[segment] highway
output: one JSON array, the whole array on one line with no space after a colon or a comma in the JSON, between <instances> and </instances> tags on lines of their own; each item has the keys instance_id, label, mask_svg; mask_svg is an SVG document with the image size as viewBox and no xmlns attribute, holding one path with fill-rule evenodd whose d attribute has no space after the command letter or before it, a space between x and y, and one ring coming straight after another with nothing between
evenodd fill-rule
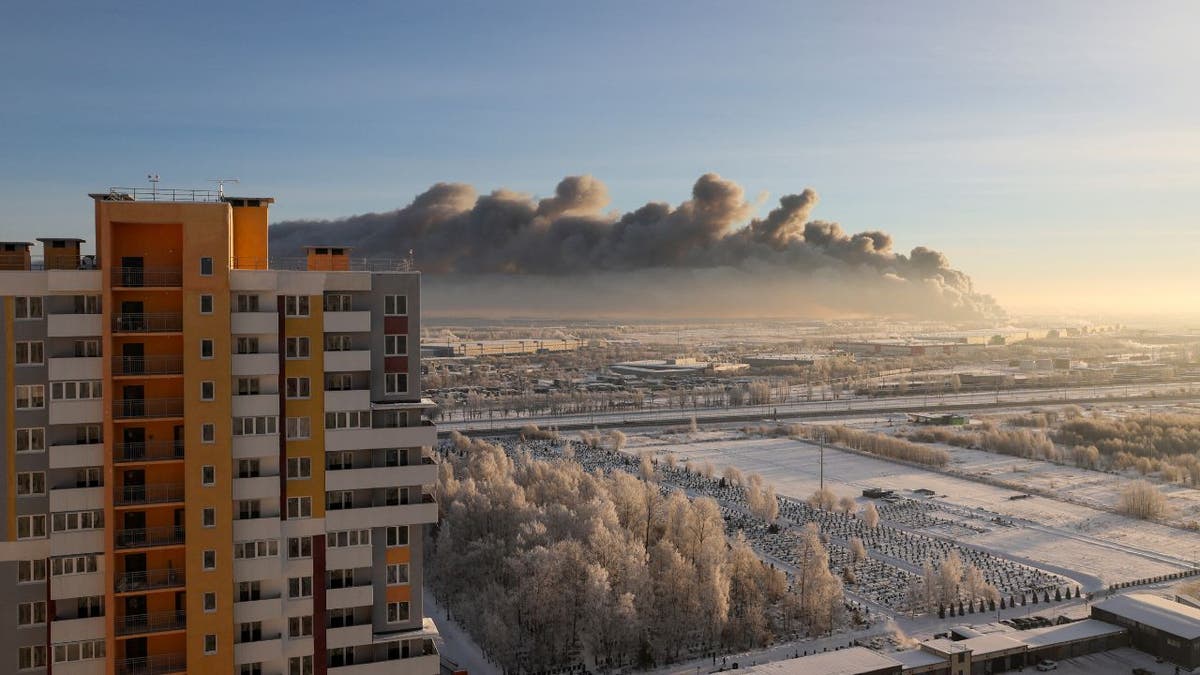
<instances>
[{"instance_id":1,"label":"highway","mask_svg":"<svg viewBox=\"0 0 1200 675\"><path fill-rule=\"evenodd\" d=\"M703 407L621 411L610 413L578 414L526 417L512 416L438 422L439 433L446 434L453 430L465 433L513 433L524 425L552 426L562 430L635 426L656 426L688 423L693 416L700 423L798 419L846 415L893 414L921 411L934 412L1041 405L1086 404L1096 402L1173 402L1200 398L1200 385L1177 382L1056 388L1020 389L869 398L865 397L843 398L839 400L790 402L774 405L707 408Z\"/></svg>"}]
</instances>

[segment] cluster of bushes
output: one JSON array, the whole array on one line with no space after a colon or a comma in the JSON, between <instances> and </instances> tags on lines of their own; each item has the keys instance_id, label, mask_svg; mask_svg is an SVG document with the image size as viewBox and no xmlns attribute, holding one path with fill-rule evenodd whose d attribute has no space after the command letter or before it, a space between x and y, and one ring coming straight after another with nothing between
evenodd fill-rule
<instances>
[{"instance_id":1,"label":"cluster of bushes","mask_svg":"<svg viewBox=\"0 0 1200 675\"><path fill-rule=\"evenodd\" d=\"M828 442L886 457L937 467L942 467L949 463L950 457L949 453L943 449L928 446L885 434L854 429L840 425L818 427L802 427L800 435L811 440L823 433Z\"/></svg>"}]
</instances>

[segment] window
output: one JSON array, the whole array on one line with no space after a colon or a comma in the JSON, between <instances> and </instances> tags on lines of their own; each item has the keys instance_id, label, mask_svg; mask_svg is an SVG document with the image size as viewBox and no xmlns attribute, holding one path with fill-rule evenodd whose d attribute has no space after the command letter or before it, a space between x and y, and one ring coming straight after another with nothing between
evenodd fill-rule
<instances>
[{"instance_id":1,"label":"window","mask_svg":"<svg viewBox=\"0 0 1200 675\"><path fill-rule=\"evenodd\" d=\"M251 459L241 459L238 463L238 478L252 478L260 476L260 459L249 458Z\"/></svg>"},{"instance_id":2,"label":"window","mask_svg":"<svg viewBox=\"0 0 1200 675\"><path fill-rule=\"evenodd\" d=\"M89 340L75 340L73 344L74 357L97 357L101 355L100 340L87 339Z\"/></svg>"},{"instance_id":3,"label":"window","mask_svg":"<svg viewBox=\"0 0 1200 675\"><path fill-rule=\"evenodd\" d=\"M16 319L38 319L44 317L43 306L43 299L39 296L31 297L16 297L14 315Z\"/></svg>"},{"instance_id":4,"label":"window","mask_svg":"<svg viewBox=\"0 0 1200 675\"><path fill-rule=\"evenodd\" d=\"M41 409L45 407L45 386L40 384L35 385L16 385L15 409Z\"/></svg>"},{"instance_id":5,"label":"window","mask_svg":"<svg viewBox=\"0 0 1200 675\"><path fill-rule=\"evenodd\" d=\"M216 608L217 600L215 592L205 592L203 595L203 610L206 612L215 612Z\"/></svg>"},{"instance_id":6,"label":"window","mask_svg":"<svg viewBox=\"0 0 1200 675\"><path fill-rule=\"evenodd\" d=\"M201 427L201 439L203 443L215 443L215 423L203 423Z\"/></svg>"},{"instance_id":7,"label":"window","mask_svg":"<svg viewBox=\"0 0 1200 675\"><path fill-rule=\"evenodd\" d=\"M201 381L201 399L205 401L212 401L215 397L215 381Z\"/></svg>"},{"instance_id":8,"label":"window","mask_svg":"<svg viewBox=\"0 0 1200 675\"><path fill-rule=\"evenodd\" d=\"M73 297L74 313L79 314L96 314L101 313L101 303L100 296L96 295L77 295Z\"/></svg>"},{"instance_id":9,"label":"window","mask_svg":"<svg viewBox=\"0 0 1200 675\"><path fill-rule=\"evenodd\" d=\"M409 526L389 526L386 532L386 543L387 547L407 546L409 543Z\"/></svg>"},{"instance_id":10,"label":"window","mask_svg":"<svg viewBox=\"0 0 1200 675\"><path fill-rule=\"evenodd\" d=\"M343 470L353 468L353 453L350 451L337 451L333 452L327 452L327 468L331 470Z\"/></svg>"},{"instance_id":11,"label":"window","mask_svg":"<svg viewBox=\"0 0 1200 675\"><path fill-rule=\"evenodd\" d=\"M239 602L243 602L256 601L261 599L261 581L244 581L237 584Z\"/></svg>"},{"instance_id":12,"label":"window","mask_svg":"<svg viewBox=\"0 0 1200 675\"><path fill-rule=\"evenodd\" d=\"M327 493L327 509L332 510L340 510L353 508L353 491L333 491Z\"/></svg>"},{"instance_id":13,"label":"window","mask_svg":"<svg viewBox=\"0 0 1200 675\"><path fill-rule=\"evenodd\" d=\"M307 457L287 458L287 479L306 479L311 477L311 459Z\"/></svg>"},{"instance_id":14,"label":"window","mask_svg":"<svg viewBox=\"0 0 1200 675\"><path fill-rule=\"evenodd\" d=\"M46 515L25 515L17 517L17 539L43 538L46 536Z\"/></svg>"},{"instance_id":15,"label":"window","mask_svg":"<svg viewBox=\"0 0 1200 675\"><path fill-rule=\"evenodd\" d=\"M267 540L258 540L234 543L234 557L240 559L252 559L278 556L278 545L279 543L277 539L271 539Z\"/></svg>"},{"instance_id":16,"label":"window","mask_svg":"<svg viewBox=\"0 0 1200 675\"><path fill-rule=\"evenodd\" d=\"M254 642L262 640L262 621L253 621L251 622L244 622L240 624L240 642L244 643L249 642Z\"/></svg>"},{"instance_id":17,"label":"window","mask_svg":"<svg viewBox=\"0 0 1200 675\"><path fill-rule=\"evenodd\" d=\"M261 504L260 500L254 499L247 499L237 501L238 511L238 518L241 520L259 518L261 517Z\"/></svg>"},{"instance_id":18,"label":"window","mask_svg":"<svg viewBox=\"0 0 1200 675\"><path fill-rule=\"evenodd\" d=\"M310 357L310 337L297 336L299 337L287 337L285 341L285 357L289 359L306 359Z\"/></svg>"},{"instance_id":19,"label":"window","mask_svg":"<svg viewBox=\"0 0 1200 675\"><path fill-rule=\"evenodd\" d=\"M240 354L255 354L259 353L259 339L256 337L237 337L234 344L235 353Z\"/></svg>"},{"instance_id":20,"label":"window","mask_svg":"<svg viewBox=\"0 0 1200 675\"><path fill-rule=\"evenodd\" d=\"M76 598L76 613L78 617L99 617L104 616L104 596L86 596Z\"/></svg>"},{"instance_id":21,"label":"window","mask_svg":"<svg viewBox=\"0 0 1200 675\"><path fill-rule=\"evenodd\" d=\"M331 667L338 667L355 665L354 649L350 647L329 648L329 663Z\"/></svg>"},{"instance_id":22,"label":"window","mask_svg":"<svg viewBox=\"0 0 1200 675\"><path fill-rule=\"evenodd\" d=\"M259 297L256 295L248 295L240 294L236 296L236 312L259 312Z\"/></svg>"},{"instance_id":23,"label":"window","mask_svg":"<svg viewBox=\"0 0 1200 675\"><path fill-rule=\"evenodd\" d=\"M371 529L357 529L355 530L346 530L331 532L327 534L327 548L341 548L363 546L369 546L371 543Z\"/></svg>"},{"instance_id":24,"label":"window","mask_svg":"<svg viewBox=\"0 0 1200 675\"><path fill-rule=\"evenodd\" d=\"M260 380L256 377L239 377L237 380L237 395L260 395Z\"/></svg>"},{"instance_id":25,"label":"window","mask_svg":"<svg viewBox=\"0 0 1200 675\"><path fill-rule=\"evenodd\" d=\"M285 379L286 391L286 398L291 399L302 399L309 398L311 393L311 381L309 377L289 377Z\"/></svg>"},{"instance_id":26,"label":"window","mask_svg":"<svg viewBox=\"0 0 1200 675\"><path fill-rule=\"evenodd\" d=\"M408 564L401 563L399 564L391 564L387 566L386 575L388 585L405 585L409 583L409 568Z\"/></svg>"},{"instance_id":27,"label":"window","mask_svg":"<svg viewBox=\"0 0 1200 675\"><path fill-rule=\"evenodd\" d=\"M20 428L16 429L16 433L15 452L41 452L45 451L45 429L41 427L35 428Z\"/></svg>"},{"instance_id":28,"label":"window","mask_svg":"<svg viewBox=\"0 0 1200 675\"><path fill-rule=\"evenodd\" d=\"M394 623L409 620L409 602L393 602L387 604L387 623Z\"/></svg>"},{"instance_id":29,"label":"window","mask_svg":"<svg viewBox=\"0 0 1200 675\"><path fill-rule=\"evenodd\" d=\"M213 314L214 297L210 294L203 294L199 296L200 304L200 314Z\"/></svg>"},{"instance_id":30,"label":"window","mask_svg":"<svg viewBox=\"0 0 1200 675\"><path fill-rule=\"evenodd\" d=\"M16 474L16 495L21 496L42 495L46 493L45 472L20 472Z\"/></svg>"},{"instance_id":31,"label":"window","mask_svg":"<svg viewBox=\"0 0 1200 675\"><path fill-rule=\"evenodd\" d=\"M288 597L292 599L312 597L313 590L312 579L311 575L301 577L292 577L288 579Z\"/></svg>"},{"instance_id":32,"label":"window","mask_svg":"<svg viewBox=\"0 0 1200 675\"><path fill-rule=\"evenodd\" d=\"M289 659L288 675L313 675L313 658L310 654L305 656L291 657Z\"/></svg>"},{"instance_id":33,"label":"window","mask_svg":"<svg viewBox=\"0 0 1200 675\"><path fill-rule=\"evenodd\" d=\"M213 276L213 257L200 257L200 276Z\"/></svg>"},{"instance_id":34,"label":"window","mask_svg":"<svg viewBox=\"0 0 1200 675\"><path fill-rule=\"evenodd\" d=\"M51 383L51 400L81 400L102 398L102 386L100 380L89 380L87 381L67 381Z\"/></svg>"},{"instance_id":35,"label":"window","mask_svg":"<svg viewBox=\"0 0 1200 675\"><path fill-rule=\"evenodd\" d=\"M214 354L215 352L213 339L207 338L203 338L201 341L201 348L200 350L202 359L210 359L214 358Z\"/></svg>"},{"instance_id":36,"label":"window","mask_svg":"<svg viewBox=\"0 0 1200 675\"><path fill-rule=\"evenodd\" d=\"M385 356L402 356L407 354L407 334L390 334L385 336Z\"/></svg>"},{"instance_id":37,"label":"window","mask_svg":"<svg viewBox=\"0 0 1200 675\"><path fill-rule=\"evenodd\" d=\"M41 341L21 341L15 343L15 365L40 365L44 363L44 343Z\"/></svg>"},{"instance_id":38,"label":"window","mask_svg":"<svg viewBox=\"0 0 1200 675\"><path fill-rule=\"evenodd\" d=\"M408 391L407 373L385 373L385 393L404 393Z\"/></svg>"},{"instance_id":39,"label":"window","mask_svg":"<svg viewBox=\"0 0 1200 675\"><path fill-rule=\"evenodd\" d=\"M313 620L312 616L297 616L288 618L288 637L293 638L311 636L313 633Z\"/></svg>"},{"instance_id":40,"label":"window","mask_svg":"<svg viewBox=\"0 0 1200 675\"><path fill-rule=\"evenodd\" d=\"M385 316L402 316L407 314L407 299L405 295L387 295L385 298Z\"/></svg>"},{"instance_id":41,"label":"window","mask_svg":"<svg viewBox=\"0 0 1200 675\"><path fill-rule=\"evenodd\" d=\"M302 536L300 537L293 537L288 539L288 557L293 559L300 558L312 558L312 536Z\"/></svg>"},{"instance_id":42,"label":"window","mask_svg":"<svg viewBox=\"0 0 1200 675\"><path fill-rule=\"evenodd\" d=\"M354 586L354 573L353 569L336 569L327 571L327 589L334 589L349 588Z\"/></svg>"},{"instance_id":43,"label":"window","mask_svg":"<svg viewBox=\"0 0 1200 675\"><path fill-rule=\"evenodd\" d=\"M211 528L215 527L215 507L204 507L202 510L202 527Z\"/></svg>"},{"instance_id":44,"label":"window","mask_svg":"<svg viewBox=\"0 0 1200 675\"><path fill-rule=\"evenodd\" d=\"M241 664L239 667L239 675L263 675L262 662L251 663Z\"/></svg>"},{"instance_id":45,"label":"window","mask_svg":"<svg viewBox=\"0 0 1200 675\"><path fill-rule=\"evenodd\" d=\"M312 515L312 510L311 497L306 496L304 497L289 497L287 500L287 509L286 513L288 518L310 518Z\"/></svg>"},{"instance_id":46,"label":"window","mask_svg":"<svg viewBox=\"0 0 1200 675\"><path fill-rule=\"evenodd\" d=\"M75 427L76 444L93 444L102 442L101 426L97 424L90 424L88 425L79 425Z\"/></svg>"},{"instance_id":47,"label":"window","mask_svg":"<svg viewBox=\"0 0 1200 675\"><path fill-rule=\"evenodd\" d=\"M286 437L289 439L308 439L310 436L310 417L289 417L286 421Z\"/></svg>"},{"instance_id":48,"label":"window","mask_svg":"<svg viewBox=\"0 0 1200 675\"><path fill-rule=\"evenodd\" d=\"M308 317L310 314L309 304L310 300L309 296L290 296L285 296L285 316L290 317Z\"/></svg>"},{"instance_id":49,"label":"window","mask_svg":"<svg viewBox=\"0 0 1200 675\"><path fill-rule=\"evenodd\" d=\"M103 510L63 512L54 513L52 519L52 531L57 532L100 529L104 526Z\"/></svg>"},{"instance_id":50,"label":"window","mask_svg":"<svg viewBox=\"0 0 1200 675\"><path fill-rule=\"evenodd\" d=\"M54 645L54 661L58 663L79 661L83 660L100 659L105 657L105 639L96 639Z\"/></svg>"},{"instance_id":51,"label":"window","mask_svg":"<svg viewBox=\"0 0 1200 675\"><path fill-rule=\"evenodd\" d=\"M46 645L18 647L18 668L23 669L44 668L47 664L47 656ZM311 675L311 672L303 675Z\"/></svg>"},{"instance_id":52,"label":"window","mask_svg":"<svg viewBox=\"0 0 1200 675\"><path fill-rule=\"evenodd\" d=\"M97 487L102 486L102 469L98 467L92 467L88 468L76 469L76 488Z\"/></svg>"},{"instance_id":53,"label":"window","mask_svg":"<svg viewBox=\"0 0 1200 675\"><path fill-rule=\"evenodd\" d=\"M217 636L214 634L206 634L204 637L204 653L207 655L215 654L217 651Z\"/></svg>"},{"instance_id":54,"label":"window","mask_svg":"<svg viewBox=\"0 0 1200 675\"><path fill-rule=\"evenodd\" d=\"M348 294L327 294L324 298L324 311L331 312L352 311L352 296Z\"/></svg>"},{"instance_id":55,"label":"window","mask_svg":"<svg viewBox=\"0 0 1200 675\"><path fill-rule=\"evenodd\" d=\"M59 576L94 573L98 572L98 558L100 554L93 553L88 554L51 558L51 575Z\"/></svg>"},{"instance_id":56,"label":"window","mask_svg":"<svg viewBox=\"0 0 1200 675\"><path fill-rule=\"evenodd\" d=\"M27 625L46 623L46 601L36 601L34 602L18 603L18 625L22 626Z\"/></svg>"},{"instance_id":57,"label":"window","mask_svg":"<svg viewBox=\"0 0 1200 675\"><path fill-rule=\"evenodd\" d=\"M407 504L409 503L408 495L409 491L407 487L401 488L385 488L385 504L390 506L394 505Z\"/></svg>"},{"instance_id":58,"label":"window","mask_svg":"<svg viewBox=\"0 0 1200 675\"><path fill-rule=\"evenodd\" d=\"M333 391L341 391L352 390L355 388L354 383L354 376L350 373L333 373L326 375L326 390Z\"/></svg>"},{"instance_id":59,"label":"window","mask_svg":"<svg viewBox=\"0 0 1200 675\"><path fill-rule=\"evenodd\" d=\"M371 428L371 415L370 411L343 411L341 412L328 412L325 416L325 423L326 429L361 428Z\"/></svg>"},{"instance_id":60,"label":"window","mask_svg":"<svg viewBox=\"0 0 1200 675\"><path fill-rule=\"evenodd\" d=\"M247 417L233 418L233 435L237 436L260 435L271 435L277 433L277 417L273 416L260 416L256 417Z\"/></svg>"},{"instance_id":61,"label":"window","mask_svg":"<svg viewBox=\"0 0 1200 675\"><path fill-rule=\"evenodd\" d=\"M216 569L216 557L215 550L203 550L203 569L207 571Z\"/></svg>"},{"instance_id":62,"label":"window","mask_svg":"<svg viewBox=\"0 0 1200 675\"><path fill-rule=\"evenodd\" d=\"M326 351L347 351L352 349L352 339L350 335L331 334L325 336L325 347Z\"/></svg>"},{"instance_id":63,"label":"window","mask_svg":"<svg viewBox=\"0 0 1200 675\"><path fill-rule=\"evenodd\" d=\"M26 560L18 561L18 583L28 583L44 581L47 577L47 566L45 558L35 560Z\"/></svg>"},{"instance_id":64,"label":"window","mask_svg":"<svg viewBox=\"0 0 1200 675\"><path fill-rule=\"evenodd\" d=\"M207 486L213 486L215 483L215 465L204 465L202 468L202 485Z\"/></svg>"}]
</instances>

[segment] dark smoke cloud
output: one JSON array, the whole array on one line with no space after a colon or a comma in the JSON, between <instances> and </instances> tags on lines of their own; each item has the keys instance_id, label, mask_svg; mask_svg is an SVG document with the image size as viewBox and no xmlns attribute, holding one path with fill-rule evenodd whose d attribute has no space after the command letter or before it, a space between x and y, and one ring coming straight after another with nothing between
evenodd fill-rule
<instances>
[{"instance_id":1,"label":"dark smoke cloud","mask_svg":"<svg viewBox=\"0 0 1200 675\"><path fill-rule=\"evenodd\" d=\"M659 279L692 277L721 280L723 295L742 284L748 296L768 287L762 280L771 277L770 292L785 306L789 298L778 282L782 279L795 297L820 289L834 294L849 314L864 311L943 317L988 318L1003 314L992 298L976 292L969 277L951 266L943 253L919 245L907 254L894 252L891 235L877 230L848 235L837 223L809 219L820 198L812 189L782 197L765 218L750 218L754 210L740 185L709 172L696 180L691 198L674 207L656 201L624 214L604 212L610 201L606 185L590 175L563 178L553 196L539 200L503 188L479 197L470 185L439 182L400 209L330 221L289 221L271 227L271 247L275 253L294 254L304 245L335 242L356 247L356 255L401 256L414 249L418 266L438 284L477 288L484 277L487 287L504 286L499 280L519 275L528 278L514 284L525 289L543 279L560 294L559 300L586 302L609 279L635 272L646 279ZM571 295L584 285L590 293ZM777 316L795 313L783 306ZM625 288L625 283L612 283L612 289ZM640 309L633 298L631 314ZM447 290L448 299L460 295Z\"/></svg>"}]
</instances>

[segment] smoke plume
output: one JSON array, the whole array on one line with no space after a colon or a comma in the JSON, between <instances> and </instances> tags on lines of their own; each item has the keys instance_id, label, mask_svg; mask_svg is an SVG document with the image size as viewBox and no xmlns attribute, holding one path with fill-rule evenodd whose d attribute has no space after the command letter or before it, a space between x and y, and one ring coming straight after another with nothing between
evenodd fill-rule
<instances>
[{"instance_id":1,"label":"smoke plume","mask_svg":"<svg viewBox=\"0 0 1200 675\"><path fill-rule=\"evenodd\" d=\"M540 200L502 188L480 197L469 184L437 183L401 209L328 221L289 221L271 227L271 247L274 254L293 255L304 245L335 242L356 248L355 255L402 257L413 249L418 268L426 274L426 308L441 313L492 308L531 316L541 307L588 316L594 308L602 314L696 316L735 316L750 312L775 317L876 313L943 318L991 318L1003 314L991 297L976 292L968 275L951 267L943 253L919 245L907 254L895 252L891 236L879 230L848 234L835 222L809 219L819 200L813 189L787 195L763 218L750 218L754 210L740 185L709 172L695 182L691 198L676 206L654 201L626 214L605 211L611 201L604 183L589 175L563 178L552 196ZM714 307L714 297L731 304Z\"/></svg>"}]
</instances>

